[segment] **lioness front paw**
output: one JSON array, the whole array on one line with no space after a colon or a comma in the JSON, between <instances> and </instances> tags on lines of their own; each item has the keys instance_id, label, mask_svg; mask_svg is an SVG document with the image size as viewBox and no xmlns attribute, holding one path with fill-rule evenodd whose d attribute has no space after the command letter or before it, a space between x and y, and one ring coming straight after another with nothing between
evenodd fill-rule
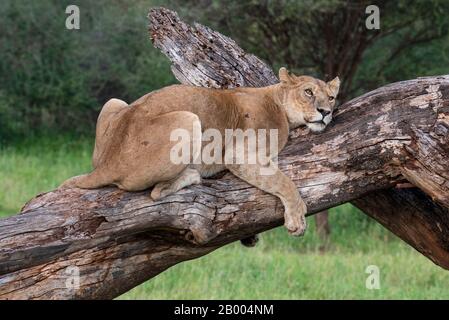
<instances>
[{"instance_id":1,"label":"lioness front paw","mask_svg":"<svg viewBox=\"0 0 449 320\"><path fill-rule=\"evenodd\" d=\"M287 229L290 235L295 236L300 236L304 235L307 225L306 220L304 216L300 216L302 217L298 217L298 219L288 219L285 223L284 225Z\"/></svg>"},{"instance_id":2,"label":"lioness front paw","mask_svg":"<svg viewBox=\"0 0 449 320\"><path fill-rule=\"evenodd\" d=\"M304 234L307 227L305 216L307 209L304 203L302 202L300 203L296 210L285 211L285 221L284 225L287 229L290 235L295 236L301 236Z\"/></svg>"}]
</instances>

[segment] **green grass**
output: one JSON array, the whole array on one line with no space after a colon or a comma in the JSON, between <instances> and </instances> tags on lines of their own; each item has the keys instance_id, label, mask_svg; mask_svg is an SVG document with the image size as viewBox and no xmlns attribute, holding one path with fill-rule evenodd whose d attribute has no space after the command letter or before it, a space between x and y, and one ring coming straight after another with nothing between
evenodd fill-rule
<instances>
[{"instance_id":1,"label":"green grass","mask_svg":"<svg viewBox=\"0 0 449 320\"><path fill-rule=\"evenodd\" d=\"M54 136L42 138L32 138L22 143L11 146L0 148L0 217L10 215L18 212L25 203L37 194L51 190L58 186L61 182L70 177L79 173L85 172L91 169L91 158L93 143L87 139L77 138L73 136Z\"/></svg>"},{"instance_id":2,"label":"green grass","mask_svg":"<svg viewBox=\"0 0 449 320\"><path fill-rule=\"evenodd\" d=\"M290 238L282 227L261 235L261 240L255 248L250 249L243 247L238 243L231 244L199 259L178 264L155 278L122 295L119 299L358 299L449 299L449 273L440 268L353 207L348 204L331 210L330 219L332 230L330 240L325 243L315 234L313 218L308 218L309 230L303 238ZM65 178L89 171L93 140L69 136L34 138L18 144L0 149L0 216L8 216L19 211L22 205L36 194L50 190L59 185ZM377 265L380 271L380 290L369 290L364 286L368 274L364 272L368 265Z\"/></svg>"}]
</instances>

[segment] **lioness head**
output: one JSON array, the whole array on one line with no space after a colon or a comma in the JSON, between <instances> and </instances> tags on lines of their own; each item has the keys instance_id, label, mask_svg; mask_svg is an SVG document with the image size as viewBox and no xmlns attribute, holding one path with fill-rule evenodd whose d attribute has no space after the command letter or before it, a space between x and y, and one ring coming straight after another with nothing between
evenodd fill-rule
<instances>
[{"instance_id":1,"label":"lioness head","mask_svg":"<svg viewBox=\"0 0 449 320\"><path fill-rule=\"evenodd\" d=\"M308 76L296 76L288 72L286 68L280 68L279 73L281 92L280 96L281 102L286 111L289 123L291 128L296 128L304 124L314 132L319 132L325 129L332 119L332 114L335 104L336 97L339 91L340 81L338 77L327 83L321 80Z\"/></svg>"}]
</instances>

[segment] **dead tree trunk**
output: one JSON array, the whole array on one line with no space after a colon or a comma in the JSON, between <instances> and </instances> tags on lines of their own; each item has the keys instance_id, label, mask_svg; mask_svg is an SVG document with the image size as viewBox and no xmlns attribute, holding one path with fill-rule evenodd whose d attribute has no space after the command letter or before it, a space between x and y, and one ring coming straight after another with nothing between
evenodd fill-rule
<instances>
[{"instance_id":1,"label":"dead tree trunk","mask_svg":"<svg viewBox=\"0 0 449 320\"><path fill-rule=\"evenodd\" d=\"M330 233L329 215L329 211L328 210L324 210L315 214L315 219L316 231L319 236L321 239L326 241L329 239Z\"/></svg>"},{"instance_id":2,"label":"dead tree trunk","mask_svg":"<svg viewBox=\"0 0 449 320\"><path fill-rule=\"evenodd\" d=\"M0 221L0 299L36 299L113 298L180 262L204 255L226 244L281 225L283 221L283 207L276 198L248 185L228 173L221 178L206 180L200 185L189 187L156 203L149 199L149 191L130 193L113 188L94 190L57 190L38 196L25 205L21 214ZM395 83L381 88L348 102L339 109L331 128L318 135L309 135L303 130L296 130L280 156L279 166L297 185L306 202L311 214L350 201L354 203L437 264L449 270L449 171L447 163L449 156L449 76L440 76ZM250 86L263 86L277 81L272 70L256 57L246 53L230 39L201 25L191 27L179 20L176 14L163 8L150 11L150 33L155 46L161 49L173 63L173 72L181 82L213 87ZM402 190L390 189L398 183L409 180L420 189ZM79 272L79 289L69 280L75 275Z\"/></svg>"}]
</instances>

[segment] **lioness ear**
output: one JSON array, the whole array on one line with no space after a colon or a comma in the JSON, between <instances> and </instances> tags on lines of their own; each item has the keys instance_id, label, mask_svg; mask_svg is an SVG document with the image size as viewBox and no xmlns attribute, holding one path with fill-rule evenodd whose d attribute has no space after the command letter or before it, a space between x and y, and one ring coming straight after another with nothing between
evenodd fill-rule
<instances>
[{"instance_id":1,"label":"lioness ear","mask_svg":"<svg viewBox=\"0 0 449 320\"><path fill-rule=\"evenodd\" d=\"M327 83L328 86L334 96L338 96L337 95L339 91L340 84L340 80L338 76L332 80Z\"/></svg>"},{"instance_id":2,"label":"lioness ear","mask_svg":"<svg viewBox=\"0 0 449 320\"><path fill-rule=\"evenodd\" d=\"M289 74L288 70L284 67L283 67L279 69L279 78L281 83L284 84L291 84L293 81L292 77Z\"/></svg>"}]
</instances>

